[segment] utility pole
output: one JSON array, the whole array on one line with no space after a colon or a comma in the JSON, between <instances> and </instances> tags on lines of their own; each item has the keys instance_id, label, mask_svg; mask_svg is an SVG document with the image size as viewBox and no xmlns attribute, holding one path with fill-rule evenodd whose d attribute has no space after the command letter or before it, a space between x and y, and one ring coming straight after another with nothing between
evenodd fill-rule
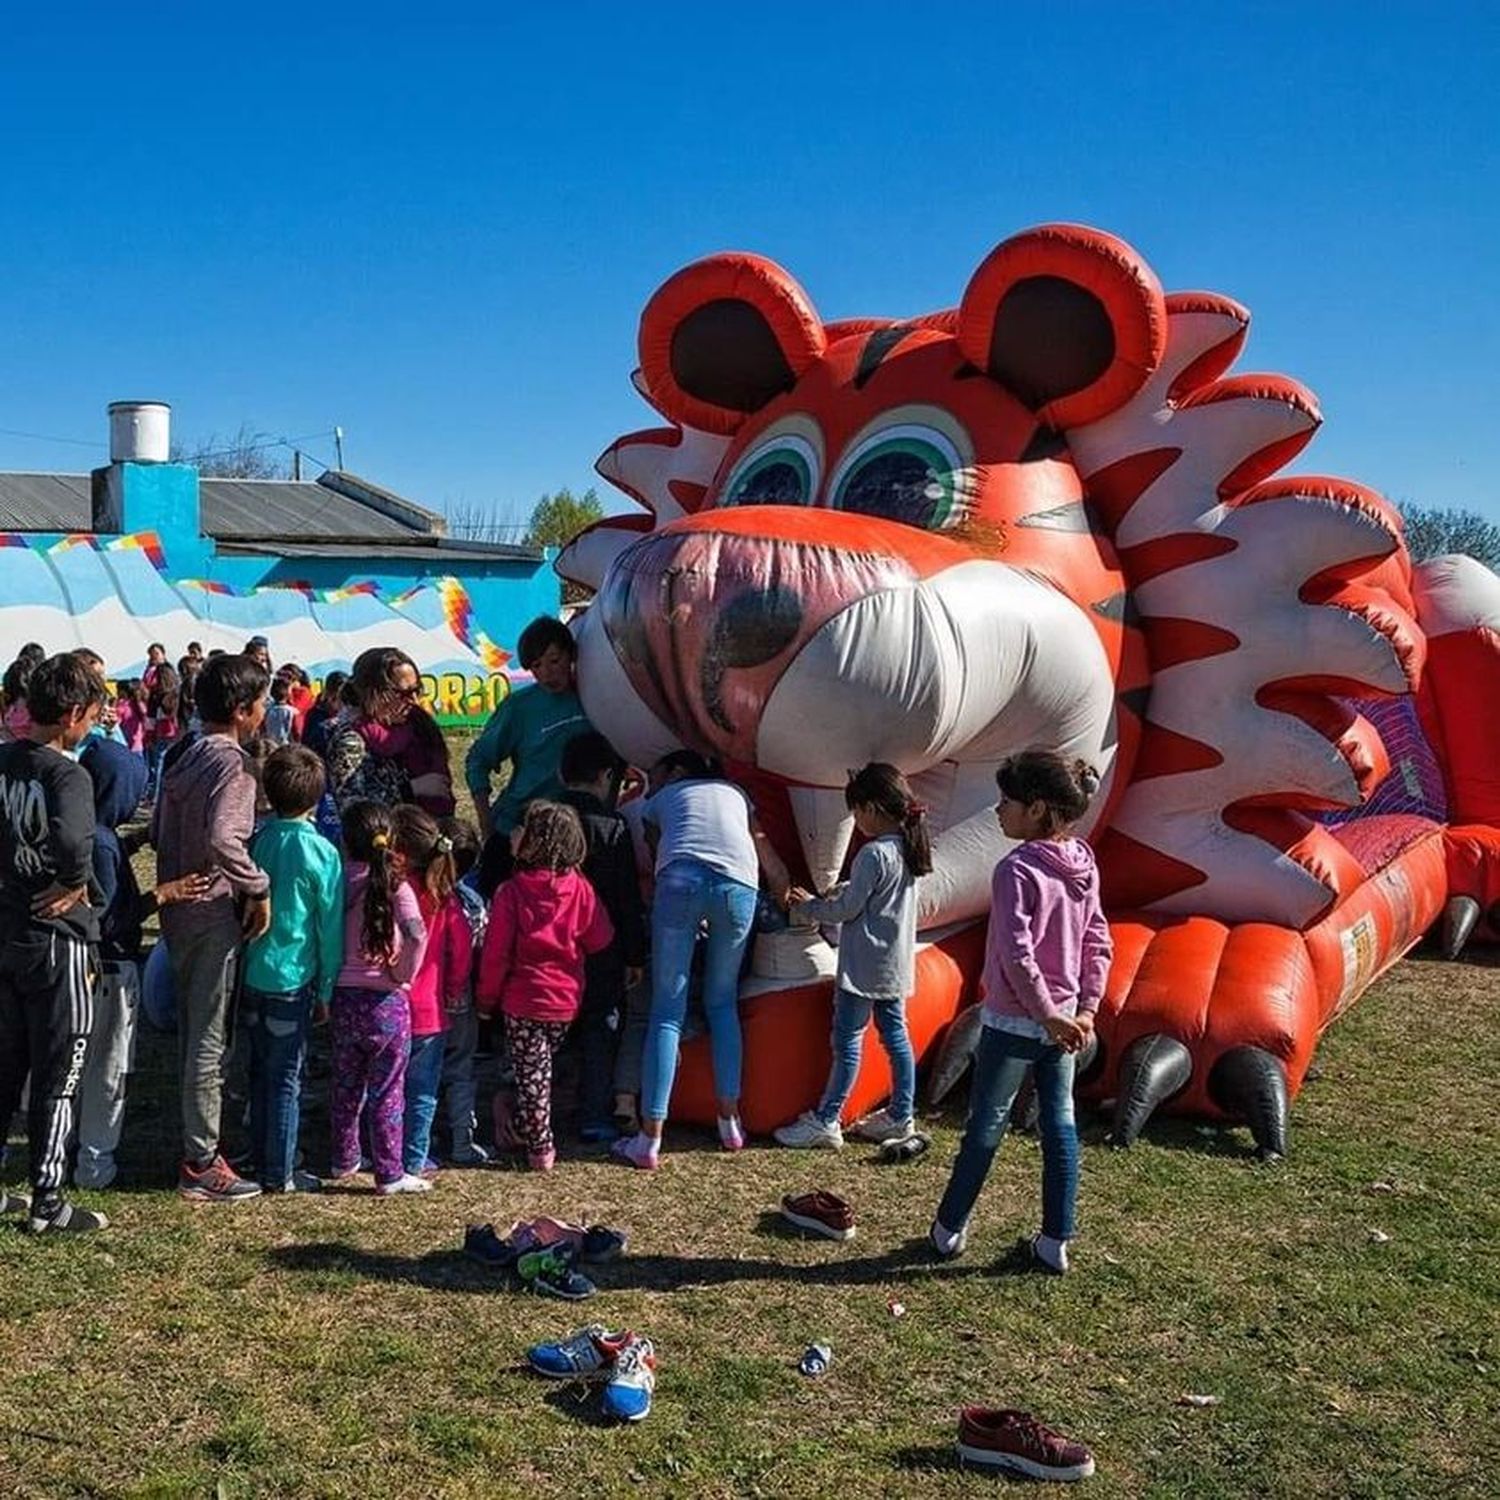
<instances>
[{"instance_id":1,"label":"utility pole","mask_svg":"<svg viewBox=\"0 0 1500 1500\"><path fill-rule=\"evenodd\" d=\"M302 478L301 465L302 456L300 450L294 449L293 466L293 481L300 482Z\"/></svg>"},{"instance_id":2,"label":"utility pole","mask_svg":"<svg viewBox=\"0 0 1500 1500\"><path fill-rule=\"evenodd\" d=\"M343 428L336 425L333 432L336 448L337 465L340 471L344 470L343 438Z\"/></svg>"}]
</instances>

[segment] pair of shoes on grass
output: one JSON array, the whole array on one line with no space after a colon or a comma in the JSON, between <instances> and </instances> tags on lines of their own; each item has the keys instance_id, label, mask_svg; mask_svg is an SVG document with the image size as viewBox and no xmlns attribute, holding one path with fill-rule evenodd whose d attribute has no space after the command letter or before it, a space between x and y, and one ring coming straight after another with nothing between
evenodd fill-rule
<instances>
[{"instance_id":1,"label":"pair of shoes on grass","mask_svg":"<svg viewBox=\"0 0 1500 1500\"><path fill-rule=\"evenodd\" d=\"M535 1345L526 1352L529 1365L537 1373L550 1379L602 1382L601 1411L606 1417L625 1422L640 1422L650 1413L657 1365L653 1341L627 1330L612 1333L595 1323L560 1341Z\"/></svg>"},{"instance_id":2,"label":"pair of shoes on grass","mask_svg":"<svg viewBox=\"0 0 1500 1500\"><path fill-rule=\"evenodd\" d=\"M1039 1234L1020 1239L1001 1260L1005 1268L1026 1271L1035 1271L1054 1276L1066 1275L1070 1269L1066 1241ZM954 1232L935 1218L929 1230L929 1242L940 1259L951 1260L963 1254L967 1241L967 1225Z\"/></svg>"},{"instance_id":3,"label":"pair of shoes on grass","mask_svg":"<svg viewBox=\"0 0 1500 1500\"><path fill-rule=\"evenodd\" d=\"M469 1257L497 1270L515 1273L523 1282L541 1293L575 1301L592 1294L594 1288L587 1278L574 1271L574 1261L597 1265L619 1258L629 1242L626 1233L601 1225L583 1227L547 1217L529 1221L518 1221L503 1238L491 1224L469 1226L465 1233L464 1250ZM523 1259L554 1254L554 1260L529 1259L523 1271Z\"/></svg>"},{"instance_id":4,"label":"pair of shoes on grass","mask_svg":"<svg viewBox=\"0 0 1500 1500\"><path fill-rule=\"evenodd\" d=\"M825 1122L813 1111L806 1111L795 1121L774 1131L774 1138L784 1146L800 1149L843 1149L845 1134L838 1122ZM882 1108L852 1125L847 1133L854 1138L884 1145L908 1139L916 1133L912 1118L898 1119Z\"/></svg>"}]
</instances>

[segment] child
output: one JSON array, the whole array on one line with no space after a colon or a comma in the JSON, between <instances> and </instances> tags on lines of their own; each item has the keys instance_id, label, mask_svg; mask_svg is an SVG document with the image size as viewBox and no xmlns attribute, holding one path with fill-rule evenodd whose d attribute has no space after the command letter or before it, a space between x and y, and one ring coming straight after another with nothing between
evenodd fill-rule
<instances>
[{"instance_id":1,"label":"child","mask_svg":"<svg viewBox=\"0 0 1500 1500\"><path fill-rule=\"evenodd\" d=\"M93 1013L93 950L98 938L97 911L90 892L95 817L90 777L70 756L96 721L106 692L101 678L73 656L53 656L34 668L28 686L29 724L16 740L0 748L0 1121L10 1124L30 1073L29 1126L31 1201L0 1191L0 1212L26 1211L31 1232L86 1231L106 1227L105 1216L66 1202L62 1193L76 1126L75 1101L85 1066Z\"/></svg>"},{"instance_id":2,"label":"child","mask_svg":"<svg viewBox=\"0 0 1500 1500\"><path fill-rule=\"evenodd\" d=\"M451 841L458 896L469 928L470 954L470 980L461 994L449 996L441 1085L445 1100L450 1139L449 1161L455 1166L484 1166L490 1155L475 1139L475 1087L474 1066L478 1037L478 1019L473 1000L473 960L482 945L487 919L486 906L467 879L477 863L480 845L476 829L466 821L452 818L440 820L440 829Z\"/></svg>"},{"instance_id":3,"label":"child","mask_svg":"<svg viewBox=\"0 0 1500 1500\"><path fill-rule=\"evenodd\" d=\"M508 695L493 713L465 759L466 778L486 839L477 883L481 894L488 900L510 871L509 835L527 802L538 797L555 797L561 789L559 771L562 752L569 738L590 728L574 686L577 645L564 622L545 615L531 622L520 634L517 650L521 666L533 674L534 682ZM509 760L512 775L497 802L491 807L491 780L497 768Z\"/></svg>"},{"instance_id":4,"label":"child","mask_svg":"<svg viewBox=\"0 0 1500 1500\"><path fill-rule=\"evenodd\" d=\"M147 722L149 714L147 689L141 679L133 678L120 682L116 708L116 724L124 738L127 749L145 758Z\"/></svg>"},{"instance_id":5,"label":"child","mask_svg":"<svg viewBox=\"0 0 1500 1500\"><path fill-rule=\"evenodd\" d=\"M976 1056L967 1126L951 1178L929 1233L938 1254L949 1259L964 1250L968 1219L1004 1133L1014 1098L1028 1066L1034 1067L1043 1159L1043 1227L1028 1245L1032 1262L1057 1275L1068 1271L1067 1241L1073 1236L1078 1157L1072 1094L1075 1055L1088 1039L1104 989L1113 947L1100 904L1098 875L1091 849L1069 831L1084 814L1099 784L1098 773L1082 761L1069 762L1050 750L1031 750L1007 759L998 772L997 816L1005 836L1020 842L996 866L983 981L984 1025Z\"/></svg>"},{"instance_id":6,"label":"child","mask_svg":"<svg viewBox=\"0 0 1500 1500\"><path fill-rule=\"evenodd\" d=\"M502 1010L517 1089L516 1120L527 1149L531 1170L549 1172L555 1161L550 1102L553 1057L580 1006L586 957L605 949L615 937L609 916L579 869L588 851L577 813L557 803L540 800L529 803L509 838L516 872L494 895L475 993L481 1014Z\"/></svg>"},{"instance_id":7,"label":"child","mask_svg":"<svg viewBox=\"0 0 1500 1500\"><path fill-rule=\"evenodd\" d=\"M269 929L246 947L240 1021L249 1042L249 1087L251 1155L266 1192L318 1192L322 1184L315 1175L295 1168L308 1028L314 1009L326 1014L344 955L343 863L337 849L316 832L310 820L326 785L322 760L302 746L290 745L274 750L265 763L260 782L273 815L255 835L250 855L269 877L273 910Z\"/></svg>"},{"instance_id":8,"label":"child","mask_svg":"<svg viewBox=\"0 0 1500 1500\"><path fill-rule=\"evenodd\" d=\"M858 1074L864 1033L872 1012L892 1069L891 1103L853 1128L857 1136L877 1142L907 1139L913 1132L915 1062L905 1018L905 998L913 986L917 878L932 871L931 849L925 809L913 796L905 777L892 765L876 762L850 775L844 794L858 831L867 841L854 858L848 880L821 900L789 892L789 915L801 922L841 924L832 1034L833 1066L819 1106L773 1134L781 1144L794 1147L843 1147L839 1115Z\"/></svg>"},{"instance_id":9,"label":"child","mask_svg":"<svg viewBox=\"0 0 1500 1500\"><path fill-rule=\"evenodd\" d=\"M263 734L275 747L292 743L295 712L290 703L291 684L287 677L280 674L272 681L270 691L271 705L266 714Z\"/></svg>"},{"instance_id":10,"label":"child","mask_svg":"<svg viewBox=\"0 0 1500 1500\"><path fill-rule=\"evenodd\" d=\"M630 830L613 806L626 764L605 737L592 729L567 741L559 767L564 789L558 800L578 812L588 848L582 870L611 919L617 939L586 962L584 997L575 1026L580 1052L580 1138L586 1142L611 1142L620 1134L610 1118L616 1057L623 1024L625 992L640 981L645 960L645 938L641 896Z\"/></svg>"},{"instance_id":11,"label":"child","mask_svg":"<svg viewBox=\"0 0 1500 1500\"><path fill-rule=\"evenodd\" d=\"M393 812L393 846L403 861L427 930L427 947L410 987L411 1032L405 1081L403 1162L407 1175L432 1176L437 1166L429 1160L432 1126L437 1106L444 1060L445 1014L463 1004L469 982L473 958L473 936L456 888L457 878L452 841L431 815L415 805L399 805Z\"/></svg>"},{"instance_id":12,"label":"child","mask_svg":"<svg viewBox=\"0 0 1500 1500\"><path fill-rule=\"evenodd\" d=\"M178 1009L184 1145L178 1192L193 1201L229 1202L259 1195L259 1184L240 1178L219 1152L226 1028L241 944L267 932L271 918L268 878L249 857L248 844L254 830L257 783L247 764L244 745L255 737L264 717L268 677L262 668L248 657L226 655L209 660L198 679L198 701L204 733L166 770L152 820L152 838L156 847L158 886L196 872L213 875L207 894L168 906L162 917L162 932L169 950Z\"/></svg>"},{"instance_id":13,"label":"child","mask_svg":"<svg viewBox=\"0 0 1500 1500\"><path fill-rule=\"evenodd\" d=\"M351 802L345 811L344 962L337 981L332 1008L333 1081L331 1102L332 1178L348 1180L359 1168L359 1119L366 1106L377 1196L429 1191L430 1181L404 1171L402 1150L405 1075L411 1030L409 987L420 967L427 936L416 895L404 879L404 863L393 847L394 825L390 809L367 800Z\"/></svg>"}]
</instances>

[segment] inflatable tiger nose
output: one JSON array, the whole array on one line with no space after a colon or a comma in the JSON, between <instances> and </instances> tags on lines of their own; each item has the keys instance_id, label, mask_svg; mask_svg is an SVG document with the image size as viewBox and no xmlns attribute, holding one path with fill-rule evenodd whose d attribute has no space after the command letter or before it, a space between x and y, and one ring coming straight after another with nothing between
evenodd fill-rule
<instances>
[{"instance_id":1,"label":"inflatable tiger nose","mask_svg":"<svg viewBox=\"0 0 1500 1500\"><path fill-rule=\"evenodd\" d=\"M1355 702L1412 695L1426 653L1397 516L1375 493L1341 480L1272 478L1311 437L1320 419L1311 393L1283 376L1227 375L1247 334L1248 313L1221 295L1164 293L1150 268L1122 241L1082 226L1046 225L1005 240L975 270L956 308L905 319L820 320L803 289L775 263L743 253L714 256L680 270L652 297L641 319L637 388L673 425L620 438L598 464L646 513L603 521L564 550L558 570L598 590L580 625L579 689L593 723L639 763L683 743L718 757L749 790L785 858L821 887L839 876L853 829L841 792L848 769L878 758L902 767L931 811L936 869L920 886L921 955L908 1018L920 1054L974 996L990 873L1007 846L993 814L995 768L1008 753L1037 744L1090 760L1106 777L1084 828L1098 849L1117 952L1087 1091L1116 1101L1116 1138L1127 1144L1157 1104L1248 1120L1263 1151L1284 1152L1286 1112L1322 1026L1423 932L1445 897L1442 819L1409 811L1325 827L1325 812L1356 807L1391 771L1379 734ZM751 981L745 1002L745 1120L768 1130L815 1102L828 1068L828 983ZM686 1057L673 1113L712 1117L706 1058ZM869 1047L849 1110L867 1110L889 1088L884 1055Z\"/></svg>"}]
</instances>

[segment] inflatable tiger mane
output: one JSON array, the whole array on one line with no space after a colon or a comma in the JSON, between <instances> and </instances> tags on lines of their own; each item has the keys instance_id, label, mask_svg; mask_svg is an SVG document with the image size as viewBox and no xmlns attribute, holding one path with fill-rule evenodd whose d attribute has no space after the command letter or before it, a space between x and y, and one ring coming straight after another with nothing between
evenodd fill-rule
<instances>
[{"instance_id":1,"label":"inflatable tiger mane","mask_svg":"<svg viewBox=\"0 0 1500 1500\"><path fill-rule=\"evenodd\" d=\"M974 272L956 308L904 319L820 320L803 289L778 265L748 254L715 255L678 271L650 300L641 322L637 388L672 424L618 439L598 468L644 508L586 531L562 554L559 571L598 590L580 625L579 687L591 720L637 763L684 743L718 757L749 790L783 854L820 887L839 877L853 832L841 791L849 769L877 759L900 765L931 810L936 869L919 887L924 946L909 1012L915 1044L927 1049L973 996L990 872L1006 846L993 813L996 765L1010 752L1040 744L1091 760L1105 777L1085 830L1098 850L1117 954L1085 1090L1116 1101L1115 1137L1128 1144L1156 1104L1248 1120L1264 1153L1285 1151L1286 1113L1323 1025L1420 936L1449 893L1452 854L1439 808L1329 825L1329 811L1356 808L1392 767L1362 701L1412 703L1428 652L1421 599L1445 588L1447 632L1470 641L1483 618L1500 618L1500 582L1480 568L1414 579L1395 512L1374 492L1341 479L1276 477L1321 421L1313 395L1282 375L1229 374L1247 334L1248 312L1223 295L1164 292L1146 263L1118 238L1076 225L1043 225L1002 242ZM827 1067L827 982L754 982L746 990L746 1122L766 1130L814 1101ZM869 1048L850 1110L868 1108L888 1087L884 1059ZM674 1110L710 1114L705 1066L687 1066ZM1432 693L1420 737L1452 768Z\"/></svg>"}]
</instances>

